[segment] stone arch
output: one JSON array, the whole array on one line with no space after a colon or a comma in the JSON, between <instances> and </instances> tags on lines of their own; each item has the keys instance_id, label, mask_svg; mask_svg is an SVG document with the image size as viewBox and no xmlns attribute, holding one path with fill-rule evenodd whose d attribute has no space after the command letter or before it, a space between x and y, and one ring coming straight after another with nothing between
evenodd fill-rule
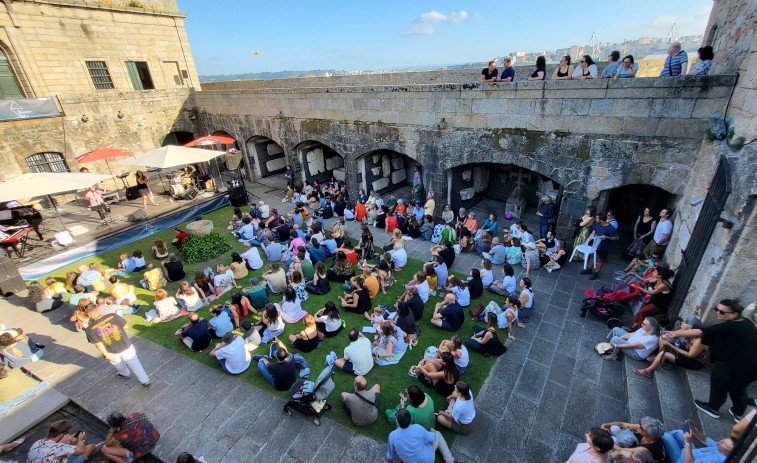
<instances>
[{"instance_id":1,"label":"stone arch","mask_svg":"<svg viewBox=\"0 0 757 463\"><path fill-rule=\"evenodd\" d=\"M250 164L255 166L255 173L261 177L266 177L285 172L288 161L286 157L284 148L282 144L268 137L260 135L255 135L247 139L245 143Z\"/></svg>"},{"instance_id":2,"label":"stone arch","mask_svg":"<svg viewBox=\"0 0 757 463\"><path fill-rule=\"evenodd\" d=\"M297 161L300 165L299 172L304 183L310 183L315 180L320 183L324 183L328 181L333 177L338 181L343 182L347 182L346 173L345 156L341 154L326 144L315 140L307 140L298 144L293 148Z\"/></svg>"},{"instance_id":3,"label":"stone arch","mask_svg":"<svg viewBox=\"0 0 757 463\"><path fill-rule=\"evenodd\" d=\"M192 132L184 131L173 131L160 138L159 143L161 147L169 145L177 145L182 146L187 143L191 141L195 138L194 134Z\"/></svg>"},{"instance_id":4,"label":"stone arch","mask_svg":"<svg viewBox=\"0 0 757 463\"><path fill-rule=\"evenodd\" d=\"M516 218L527 219L528 228L539 230L533 226L538 224L538 219L534 219L537 209L541 204L541 197L548 194L558 206L562 198L563 187L560 183L545 175L517 164L495 163L468 163L457 165L445 171L446 185L446 203L452 206L453 212L464 206L467 210L478 207L483 210L501 215L510 214Z\"/></svg>"},{"instance_id":5,"label":"stone arch","mask_svg":"<svg viewBox=\"0 0 757 463\"><path fill-rule=\"evenodd\" d=\"M417 166L422 176L422 164L406 154L391 149L377 149L361 154L356 158L358 165L358 178L362 178L362 188L367 192L374 190L380 194L386 194L400 189L407 190L402 192L405 198L410 197L415 169Z\"/></svg>"},{"instance_id":6,"label":"stone arch","mask_svg":"<svg viewBox=\"0 0 757 463\"><path fill-rule=\"evenodd\" d=\"M634 223L637 217L643 213L645 207L649 207L653 216L658 217L661 209L668 208L675 211L681 196L657 186L646 184L625 184L620 186L606 189L601 191L596 200L597 210L601 212L612 210L617 212L616 217L620 225L620 229L632 232Z\"/></svg>"}]
</instances>

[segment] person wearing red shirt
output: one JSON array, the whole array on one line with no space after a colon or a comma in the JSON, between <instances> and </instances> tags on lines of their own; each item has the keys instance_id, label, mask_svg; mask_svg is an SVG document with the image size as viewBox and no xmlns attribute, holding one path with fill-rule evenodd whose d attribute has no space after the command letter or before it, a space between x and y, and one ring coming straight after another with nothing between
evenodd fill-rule
<instances>
[{"instance_id":1,"label":"person wearing red shirt","mask_svg":"<svg viewBox=\"0 0 757 463\"><path fill-rule=\"evenodd\" d=\"M176 232L177 230L177 234L175 237L172 241L172 243L176 248L181 249L182 246L184 242L187 238L188 237L188 233L184 230L178 227L175 227Z\"/></svg>"},{"instance_id":2,"label":"person wearing red shirt","mask_svg":"<svg viewBox=\"0 0 757 463\"><path fill-rule=\"evenodd\" d=\"M361 200L359 200L358 203L355 208L355 220L359 222L363 221L366 215L366 208L364 202Z\"/></svg>"}]
</instances>

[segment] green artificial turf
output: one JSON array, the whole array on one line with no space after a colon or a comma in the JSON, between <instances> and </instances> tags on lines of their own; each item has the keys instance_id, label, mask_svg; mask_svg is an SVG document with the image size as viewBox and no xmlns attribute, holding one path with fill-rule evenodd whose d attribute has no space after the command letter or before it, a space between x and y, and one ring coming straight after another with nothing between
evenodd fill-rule
<instances>
[{"instance_id":1,"label":"green artificial turf","mask_svg":"<svg viewBox=\"0 0 757 463\"><path fill-rule=\"evenodd\" d=\"M442 340L450 338L453 334L431 325L429 321L435 304L441 300L441 290L436 297L432 296L426 304L423 318L419 324L422 331L415 348L406 352L398 365L382 366L375 365L366 376L369 386L380 383L382 399L378 422L371 426L362 428L354 427L341 405L339 394L344 391L352 392L354 376L337 370L334 376L336 387L329 397L332 408L325 416L379 441L385 441L395 426L386 420L384 411L399 404L399 393L412 384L416 384L433 398L436 411L447 408L446 399L407 375L408 369L422 359L426 347L439 345ZM221 370L216 359L207 355L211 348L199 353L191 352L173 333L188 320L184 317L168 322L149 325L141 316L153 306L154 292L143 289L139 283L142 272L134 272L118 279L134 285L136 294L143 307L138 314L127 316L130 330L137 335L208 366ZM332 350L341 358L344 348L349 344L348 333L351 328L361 328L370 324L362 315L340 310L347 327L336 337L324 339L322 345L311 353L301 353L311 366L310 379L314 380L323 369L325 356ZM103 269L117 267L121 252L131 253L140 248L148 262L160 263L152 257L151 248L156 237L161 237L169 246L176 232L170 228L143 239L85 260L86 263L97 262ZM184 266L189 281L196 272L220 263L229 264L231 251L243 252L242 245L226 229L233 210L230 206L204 215L203 218L214 221L216 231L225 237L233 249L211 261ZM470 363L461 379L469 383L474 395L478 394L496 359L492 357L487 358L470 351ZM392 305L403 291L403 287L422 266L420 261L409 259L407 266L396 275L398 281L385 295L379 292L373 303ZM247 371L236 378L287 400L287 393L275 390L261 375L254 364ZM337 296L343 293L342 285L333 283L330 294L319 296L311 295L302 307L312 314L321 309L326 301L331 300L339 306ZM295 324L288 324L280 339L288 345L288 335L298 333L305 325L301 321ZM502 306L505 297L486 292L481 298L472 302L471 306L493 300ZM79 262L48 275L65 282L65 272L74 271ZM459 333L466 339L472 334L473 321L467 317ZM170 297L174 295L180 283L169 283L166 288ZM271 266L265 264L262 269L250 272L249 277L258 277ZM209 319L208 306L197 311L201 317ZM263 344L252 354L265 354L269 345ZM221 303L230 299L231 291L212 303ZM454 436L451 432L443 432L451 446ZM271 302L280 301L280 296L272 296ZM505 333L500 333L500 340L505 341ZM331 257L327 262L327 268L333 263ZM238 281L245 288L249 283ZM297 353L296 349L290 348L290 352Z\"/></svg>"}]
</instances>

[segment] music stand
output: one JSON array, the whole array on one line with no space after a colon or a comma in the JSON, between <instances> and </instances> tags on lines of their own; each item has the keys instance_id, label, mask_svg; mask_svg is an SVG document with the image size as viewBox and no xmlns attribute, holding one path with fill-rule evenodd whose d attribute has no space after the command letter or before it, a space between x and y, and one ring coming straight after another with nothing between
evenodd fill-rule
<instances>
[{"instance_id":1,"label":"music stand","mask_svg":"<svg viewBox=\"0 0 757 463\"><path fill-rule=\"evenodd\" d=\"M110 223L112 220L110 213L110 207L106 204L98 204L100 205L90 206L90 210L98 212L103 222L95 228L97 229L106 226L111 230Z\"/></svg>"}]
</instances>

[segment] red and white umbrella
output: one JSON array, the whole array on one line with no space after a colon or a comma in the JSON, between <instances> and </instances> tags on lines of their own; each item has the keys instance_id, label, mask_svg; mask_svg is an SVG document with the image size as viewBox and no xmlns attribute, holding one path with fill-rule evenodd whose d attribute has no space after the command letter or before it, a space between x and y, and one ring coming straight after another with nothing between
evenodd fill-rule
<instances>
[{"instance_id":1,"label":"red and white umbrella","mask_svg":"<svg viewBox=\"0 0 757 463\"><path fill-rule=\"evenodd\" d=\"M228 145L236 143L235 139L227 136L217 135L211 135L207 136L200 137L182 146L189 147L207 146L222 145Z\"/></svg>"}]
</instances>

